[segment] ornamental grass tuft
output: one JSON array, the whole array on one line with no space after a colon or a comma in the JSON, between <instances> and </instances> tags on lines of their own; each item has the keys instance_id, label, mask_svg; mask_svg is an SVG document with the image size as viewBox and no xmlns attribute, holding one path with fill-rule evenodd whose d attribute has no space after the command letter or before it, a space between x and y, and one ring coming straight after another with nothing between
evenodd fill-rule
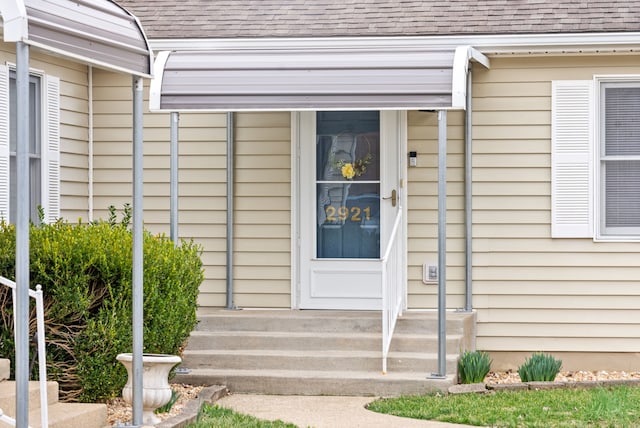
<instances>
[{"instance_id":1,"label":"ornamental grass tuft","mask_svg":"<svg viewBox=\"0 0 640 428\"><path fill-rule=\"evenodd\" d=\"M458 368L460 383L466 384L477 383L481 383L489 372L492 361L490 358L488 353L480 351L465 351L460 358L458 365Z\"/></svg>"},{"instance_id":2,"label":"ornamental grass tuft","mask_svg":"<svg viewBox=\"0 0 640 428\"><path fill-rule=\"evenodd\" d=\"M522 382L543 381L554 381L562 366L562 361L554 358L554 357L548 354L540 353L535 353L518 368L518 373Z\"/></svg>"}]
</instances>

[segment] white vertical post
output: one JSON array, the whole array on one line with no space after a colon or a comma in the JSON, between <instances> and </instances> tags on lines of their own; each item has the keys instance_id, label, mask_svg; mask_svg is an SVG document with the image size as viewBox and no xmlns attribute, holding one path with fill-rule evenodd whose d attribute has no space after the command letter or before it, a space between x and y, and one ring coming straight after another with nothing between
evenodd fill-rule
<instances>
[{"instance_id":1,"label":"white vertical post","mask_svg":"<svg viewBox=\"0 0 640 428\"><path fill-rule=\"evenodd\" d=\"M43 294L42 287L39 283L36 287L36 291L32 294L36 302L37 343L38 355L39 378L40 384L40 400L41 422L41 427L48 427L48 395L46 386L47 384L46 357L45 335Z\"/></svg>"},{"instance_id":2,"label":"white vertical post","mask_svg":"<svg viewBox=\"0 0 640 428\"><path fill-rule=\"evenodd\" d=\"M16 423L18 427L28 427L29 401L28 383L29 379L29 284L30 279L29 264L29 226L30 212L29 153L29 46L22 42L16 42L16 115L17 119L16 144L16 187L17 191L16 200L16 264L15 335L16 350L15 359L16 399Z\"/></svg>"},{"instance_id":3,"label":"white vertical post","mask_svg":"<svg viewBox=\"0 0 640 428\"><path fill-rule=\"evenodd\" d=\"M133 378L132 383L132 409L134 426L142 426L143 420L143 364L142 360L143 348L143 218L143 119L142 111L143 93L143 81L141 77L133 76L133 207L132 211L133 215L133 251L132 306L133 310L132 319L133 344L132 361Z\"/></svg>"}]
</instances>

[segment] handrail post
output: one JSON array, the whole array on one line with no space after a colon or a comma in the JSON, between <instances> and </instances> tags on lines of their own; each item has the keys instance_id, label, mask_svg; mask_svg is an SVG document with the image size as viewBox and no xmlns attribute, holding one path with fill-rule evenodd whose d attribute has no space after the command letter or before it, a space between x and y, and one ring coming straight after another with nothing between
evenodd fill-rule
<instances>
[{"instance_id":1,"label":"handrail post","mask_svg":"<svg viewBox=\"0 0 640 428\"><path fill-rule=\"evenodd\" d=\"M41 427L48 427L48 406L47 389L46 354L44 323L44 308L42 286L38 283L35 291L28 289L28 296L35 299L36 303L36 320L38 356L40 396ZM0 284L9 287L12 291L12 301L15 307L16 295L16 282L10 280L4 277L0 276ZM16 427L16 420L4 414L0 408L0 420L5 422ZM14 330L16 325L16 317L14 312Z\"/></svg>"},{"instance_id":2,"label":"handrail post","mask_svg":"<svg viewBox=\"0 0 640 428\"><path fill-rule=\"evenodd\" d=\"M44 317L43 296L42 286L38 284L33 295L36 301L37 342L38 350L38 363L39 371L40 393L41 423L42 427L48 427L48 411L47 388L46 352L45 341Z\"/></svg>"}]
</instances>

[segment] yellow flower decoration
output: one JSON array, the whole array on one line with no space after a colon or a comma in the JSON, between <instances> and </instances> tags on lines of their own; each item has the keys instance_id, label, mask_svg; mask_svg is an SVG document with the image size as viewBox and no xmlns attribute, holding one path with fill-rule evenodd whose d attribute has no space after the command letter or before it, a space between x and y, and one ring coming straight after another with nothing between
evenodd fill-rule
<instances>
[{"instance_id":1,"label":"yellow flower decoration","mask_svg":"<svg viewBox=\"0 0 640 428\"><path fill-rule=\"evenodd\" d=\"M341 168L341 172L343 176L347 179L352 179L356 174L355 170L352 163L345 163Z\"/></svg>"}]
</instances>

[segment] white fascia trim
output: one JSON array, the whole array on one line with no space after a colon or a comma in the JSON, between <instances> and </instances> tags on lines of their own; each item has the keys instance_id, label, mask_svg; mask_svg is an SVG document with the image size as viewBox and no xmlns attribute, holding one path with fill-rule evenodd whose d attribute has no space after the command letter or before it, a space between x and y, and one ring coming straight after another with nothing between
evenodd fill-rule
<instances>
[{"instance_id":1,"label":"white fascia trim","mask_svg":"<svg viewBox=\"0 0 640 428\"><path fill-rule=\"evenodd\" d=\"M153 77L150 82L149 103L149 110L152 112L157 112L161 111L161 96L163 75L166 63L171 52L167 51L162 51L157 54L154 64Z\"/></svg>"},{"instance_id":2,"label":"white fascia trim","mask_svg":"<svg viewBox=\"0 0 640 428\"><path fill-rule=\"evenodd\" d=\"M0 3L0 12L2 16L3 26L4 31L3 36L5 42L16 42L26 40L28 37L28 21L25 4L23 0L2 0Z\"/></svg>"},{"instance_id":3,"label":"white fascia trim","mask_svg":"<svg viewBox=\"0 0 640 428\"><path fill-rule=\"evenodd\" d=\"M490 68L490 62L488 58L477 50L470 46L458 46L455 51L452 72L452 109L456 109L465 110L467 105L466 99L467 93L467 82L469 66L469 62L472 60L481 64L486 68Z\"/></svg>"},{"instance_id":4,"label":"white fascia trim","mask_svg":"<svg viewBox=\"0 0 640 428\"><path fill-rule=\"evenodd\" d=\"M601 52L640 52L640 32L588 33L540 34L487 35L453 36L344 37L328 38L238 38L221 39L217 38L203 39L153 39L148 42L154 51L169 50L243 49L360 49L391 48L443 47L473 46L485 55L500 54L547 54Z\"/></svg>"}]
</instances>

